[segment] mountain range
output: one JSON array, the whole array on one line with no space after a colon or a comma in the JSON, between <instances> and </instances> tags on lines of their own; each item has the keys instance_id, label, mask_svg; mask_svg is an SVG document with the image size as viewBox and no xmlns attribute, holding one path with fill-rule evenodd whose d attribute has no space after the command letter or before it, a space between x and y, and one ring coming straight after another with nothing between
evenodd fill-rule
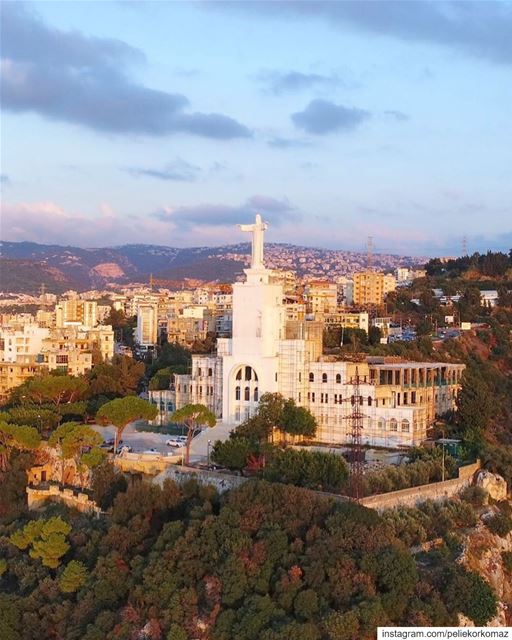
<instances>
[{"instance_id":1,"label":"mountain range","mask_svg":"<svg viewBox=\"0 0 512 640\"><path fill-rule=\"evenodd\" d=\"M240 278L250 259L250 243L244 243L214 247L175 248L163 246L138 244L100 248L82 248L71 246L48 245L29 242L5 242L0 242L0 291L5 293L14 292L35 294L43 283L49 292L60 293L69 289L84 290L131 283L148 283L151 274L156 279L182 281L187 278L208 282L230 282ZM367 253L302 247L286 244L269 244L264 248L267 267L293 270L300 276L308 275L320 278L333 278L367 268ZM377 269L390 271L399 266L421 266L427 258L410 257L387 254L374 254L372 258L372 266Z\"/></svg>"}]
</instances>

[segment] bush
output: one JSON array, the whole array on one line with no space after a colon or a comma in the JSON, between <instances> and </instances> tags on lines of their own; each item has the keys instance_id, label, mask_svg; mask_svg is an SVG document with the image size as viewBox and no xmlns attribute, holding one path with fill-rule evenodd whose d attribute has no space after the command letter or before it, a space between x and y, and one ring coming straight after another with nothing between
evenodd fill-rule
<instances>
[{"instance_id":1,"label":"bush","mask_svg":"<svg viewBox=\"0 0 512 640\"><path fill-rule=\"evenodd\" d=\"M472 485L465 488L460 494L460 498L464 501L469 503L474 506L479 507L487 504L488 500L488 494L486 490L479 486L475 485Z\"/></svg>"},{"instance_id":2,"label":"bush","mask_svg":"<svg viewBox=\"0 0 512 640\"><path fill-rule=\"evenodd\" d=\"M501 553L502 557L502 562L504 570L512 577L512 552L510 551L505 551Z\"/></svg>"},{"instance_id":3,"label":"bush","mask_svg":"<svg viewBox=\"0 0 512 640\"><path fill-rule=\"evenodd\" d=\"M501 512L485 520L485 524L492 533L501 537L506 537L511 530L512 532L512 518L508 515Z\"/></svg>"}]
</instances>

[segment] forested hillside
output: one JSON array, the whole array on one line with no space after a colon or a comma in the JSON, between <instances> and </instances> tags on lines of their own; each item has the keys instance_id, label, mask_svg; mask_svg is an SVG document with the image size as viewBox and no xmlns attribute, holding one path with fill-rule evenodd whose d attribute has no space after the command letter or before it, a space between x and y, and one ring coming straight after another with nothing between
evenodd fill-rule
<instances>
[{"instance_id":1,"label":"forested hillside","mask_svg":"<svg viewBox=\"0 0 512 640\"><path fill-rule=\"evenodd\" d=\"M374 638L376 625L456 625L459 611L482 625L496 612L496 597L481 577L452 562L457 546L454 534L458 528L475 525L474 509L467 503L427 508L407 525L400 519L384 519L371 511L351 503L337 504L296 487L254 481L220 499L211 488L200 489L194 482L182 488L168 481L161 487L139 481L116 496L111 514L96 520L55 505L33 520L24 515L5 523L0 529L0 637L4 640L59 638L69 640L146 639L197 640L348 640L352 638ZM406 546L419 534L419 526L427 536L446 536L444 551L425 555L419 564ZM104 498L113 478L106 475L95 488Z\"/></svg>"}]
</instances>

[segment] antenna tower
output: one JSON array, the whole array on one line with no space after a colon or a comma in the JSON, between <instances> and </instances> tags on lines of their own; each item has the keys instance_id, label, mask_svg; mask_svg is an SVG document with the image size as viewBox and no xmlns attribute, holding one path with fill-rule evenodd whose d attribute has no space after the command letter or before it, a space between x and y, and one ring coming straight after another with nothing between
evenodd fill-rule
<instances>
[{"instance_id":1,"label":"antenna tower","mask_svg":"<svg viewBox=\"0 0 512 640\"><path fill-rule=\"evenodd\" d=\"M368 236L367 243L367 260L368 270L372 271L373 261L373 248L374 250L373 238L372 236Z\"/></svg>"},{"instance_id":2,"label":"antenna tower","mask_svg":"<svg viewBox=\"0 0 512 640\"><path fill-rule=\"evenodd\" d=\"M467 256L468 254L468 244L467 237L465 234L462 239L462 257Z\"/></svg>"},{"instance_id":3,"label":"antenna tower","mask_svg":"<svg viewBox=\"0 0 512 640\"><path fill-rule=\"evenodd\" d=\"M362 439L363 421L364 415L361 410L363 403L363 397L360 392L360 377L358 371L358 367L356 367L355 376L347 383L353 387L353 395L346 400L352 403L352 413L346 417L350 425L347 434L351 439L352 448L351 451L351 461L349 465L350 481L350 490L351 496L354 501L359 502L362 497L362 489L364 470L364 450L362 446Z\"/></svg>"}]
</instances>

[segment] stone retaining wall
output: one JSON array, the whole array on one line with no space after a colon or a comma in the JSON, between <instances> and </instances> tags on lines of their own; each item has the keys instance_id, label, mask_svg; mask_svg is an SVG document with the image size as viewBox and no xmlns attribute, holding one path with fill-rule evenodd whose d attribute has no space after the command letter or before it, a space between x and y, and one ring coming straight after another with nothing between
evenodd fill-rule
<instances>
[{"instance_id":1,"label":"stone retaining wall","mask_svg":"<svg viewBox=\"0 0 512 640\"><path fill-rule=\"evenodd\" d=\"M237 488L249 480L249 478L227 474L223 474L215 471L211 471L180 466L173 466L168 468L153 479L157 483L162 484L167 478L179 484L183 484L190 480L195 480L201 485L210 485L216 488L219 493L223 493L229 490Z\"/></svg>"},{"instance_id":2,"label":"stone retaining wall","mask_svg":"<svg viewBox=\"0 0 512 640\"><path fill-rule=\"evenodd\" d=\"M52 484L47 487L33 487L27 486L26 490L28 506L29 509L36 509L41 507L46 501L56 501L65 503L66 505L77 509L82 512L95 513L98 517L102 511L91 498L88 494L68 488L65 488L55 484Z\"/></svg>"},{"instance_id":3,"label":"stone retaining wall","mask_svg":"<svg viewBox=\"0 0 512 640\"><path fill-rule=\"evenodd\" d=\"M413 507L427 500L440 501L446 500L456 495L465 488L473 483L474 474L481 468L480 461L460 468L458 478L448 480L409 488L397 491L365 497L361 501L362 505L379 511L394 508L401 506Z\"/></svg>"},{"instance_id":4,"label":"stone retaining wall","mask_svg":"<svg viewBox=\"0 0 512 640\"><path fill-rule=\"evenodd\" d=\"M122 471L128 473L142 473L148 475L154 476L166 470L171 465L178 463L181 459L181 455L162 455L127 453L116 457L114 463Z\"/></svg>"}]
</instances>

